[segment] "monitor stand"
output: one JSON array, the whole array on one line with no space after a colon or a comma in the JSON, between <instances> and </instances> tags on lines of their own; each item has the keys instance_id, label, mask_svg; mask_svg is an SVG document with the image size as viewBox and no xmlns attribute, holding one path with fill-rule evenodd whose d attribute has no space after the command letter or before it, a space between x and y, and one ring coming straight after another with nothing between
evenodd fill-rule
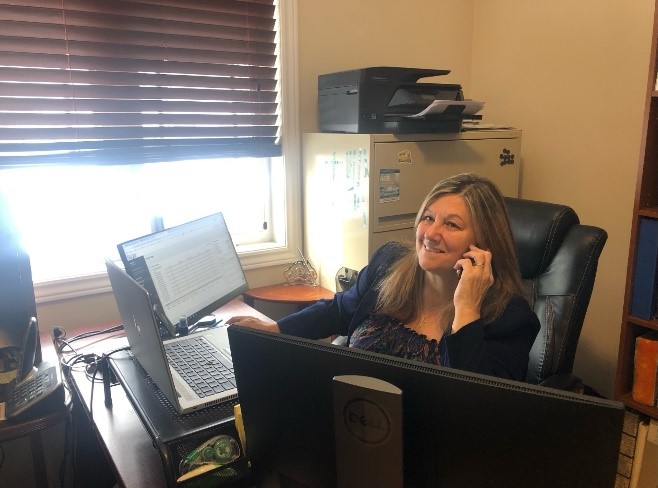
<instances>
[{"instance_id":1,"label":"monitor stand","mask_svg":"<svg viewBox=\"0 0 658 488\"><path fill-rule=\"evenodd\" d=\"M345 375L333 377L333 403L336 449L336 464L337 484L338 488L379 488L383 486L394 488L403 486L402 393L400 389L389 383L375 378L355 375Z\"/></svg>"}]
</instances>

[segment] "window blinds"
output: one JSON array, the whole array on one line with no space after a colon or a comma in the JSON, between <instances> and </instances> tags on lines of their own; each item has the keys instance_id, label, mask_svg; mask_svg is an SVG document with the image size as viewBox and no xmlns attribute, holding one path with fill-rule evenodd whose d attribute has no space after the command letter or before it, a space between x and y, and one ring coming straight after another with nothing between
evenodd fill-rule
<instances>
[{"instance_id":1,"label":"window blinds","mask_svg":"<svg viewBox=\"0 0 658 488\"><path fill-rule=\"evenodd\" d=\"M274 0L0 0L0 166L53 163L127 164L218 157L267 157L281 155L278 127L275 10Z\"/></svg>"}]
</instances>

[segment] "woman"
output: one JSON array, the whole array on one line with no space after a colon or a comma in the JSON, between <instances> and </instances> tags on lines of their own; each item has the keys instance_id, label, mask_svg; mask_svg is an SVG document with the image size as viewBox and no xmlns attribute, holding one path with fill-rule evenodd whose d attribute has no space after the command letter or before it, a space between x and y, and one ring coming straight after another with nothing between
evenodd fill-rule
<instances>
[{"instance_id":1,"label":"woman","mask_svg":"<svg viewBox=\"0 0 658 488\"><path fill-rule=\"evenodd\" d=\"M540 328L538 319L523 296L523 288L509 223L502 196L492 181L473 174L459 174L438 182L423 201L415 221L415 247L391 241L377 250L368 264L359 274L357 283L347 291L337 293L333 300L324 300L271 324L251 317L233 317L227 323L241 325L315 339L337 334L347 336L349 346L410 359L521 381L525 380L530 349Z\"/></svg>"}]
</instances>

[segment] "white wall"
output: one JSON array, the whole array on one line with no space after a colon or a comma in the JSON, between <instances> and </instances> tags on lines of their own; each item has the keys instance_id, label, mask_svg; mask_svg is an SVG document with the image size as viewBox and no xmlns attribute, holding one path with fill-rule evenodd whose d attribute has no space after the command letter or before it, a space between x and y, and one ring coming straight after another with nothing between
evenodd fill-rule
<instances>
[{"instance_id":1,"label":"white wall","mask_svg":"<svg viewBox=\"0 0 658 488\"><path fill-rule=\"evenodd\" d=\"M599 0L535 2L524 0L413 0L389 3L373 0L321 2L302 0L299 7L300 99L302 132L316 131L317 74L354 68L381 65L452 69L444 81L462 83L466 97L487 101L483 115L487 121L513 125L523 130L522 157L522 197L564 203L574 206L583 223L602 226L610 235L601 259L597 281L578 349L574 372L607 396L612 396L622 309L632 207L642 124L653 10L652 0Z\"/></svg>"},{"instance_id":2,"label":"white wall","mask_svg":"<svg viewBox=\"0 0 658 488\"><path fill-rule=\"evenodd\" d=\"M523 129L522 160L522 197L564 203L574 207L583 223L600 226L607 230L609 237L601 258L595 287L578 348L574 372L608 396L612 395L615 376L630 233L630 226L640 148L654 4L653 0L597 0L534 2L519 0L476 1L472 66L472 96L487 101L486 115L493 120L512 124Z\"/></svg>"},{"instance_id":3,"label":"white wall","mask_svg":"<svg viewBox=\"0 0 658 488\"><path fill-rule=\"evenodd\" d=\"M302 133L317 131L317 78L319 74L371 66L402 66L422 68L451 69L451 74L439 78L441 82L461 84L467 91L470 86L471 74L471 47L473 36L473 0L418 0L391 2L383 2L379 0L337 0L329 3L299 0L299 67L300 89L300 125Z\"/></svg>"}]
</instances>

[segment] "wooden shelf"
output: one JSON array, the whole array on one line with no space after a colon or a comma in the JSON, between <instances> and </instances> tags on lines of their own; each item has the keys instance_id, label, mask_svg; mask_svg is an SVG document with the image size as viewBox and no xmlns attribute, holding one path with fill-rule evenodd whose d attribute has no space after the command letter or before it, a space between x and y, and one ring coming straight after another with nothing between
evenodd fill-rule
<instances>
[{"instance_id":1,"label":"wooden shelf","mask_svg":"<svg viewBox=\"0 0 658 488\"><path fill-rule=\"evenodd\" d=\"M658 320L654 319L652 320L648 320L639 318L629 315L627 318L628 322L644 328L649 329L658 330Z\"/></svg>"},{"instance_id":2,"label":"wooden shelf","mask_svg":"<svg viewBox=\"0 0 658 488\"><path fill-rule=\"evenodd\" d=\"M639 209L638 212L638 216L652 218L658 219L658 207L650 207L652 208Z\"/></svg>"},{"instance_id":3,"label":"wooden shelf","mask_svg":"<svg viewBox=\"0 0 658 488\"><path fill-rule=\"evenodd\" d=\"M658 418L658 407L653 407L639 403L633 400L631 392L626 392L622 394L616 399L623 402L627 406L650 417L654 418Z\"/></svg>"},{"instance_id":4,"label":"wooden shelf","mask_svg":"<svg viewBox=\"0 0 658 488\"><path fill-rule=\"evenodd\" d=\"M632 399L635 347L636 338L648 332L658 330L658 319L646 320L630 315L638 239L638 229L642 218L658 219L658 91L656 87L658 39L658 0L655 3L653 33L646 92L645 114L634 204L626 281L624 309L621 324L617 371L615 382L615 398L630 408L654 418L658 419L658 407L640 404Z\"/></svg>"}]
</instances>

